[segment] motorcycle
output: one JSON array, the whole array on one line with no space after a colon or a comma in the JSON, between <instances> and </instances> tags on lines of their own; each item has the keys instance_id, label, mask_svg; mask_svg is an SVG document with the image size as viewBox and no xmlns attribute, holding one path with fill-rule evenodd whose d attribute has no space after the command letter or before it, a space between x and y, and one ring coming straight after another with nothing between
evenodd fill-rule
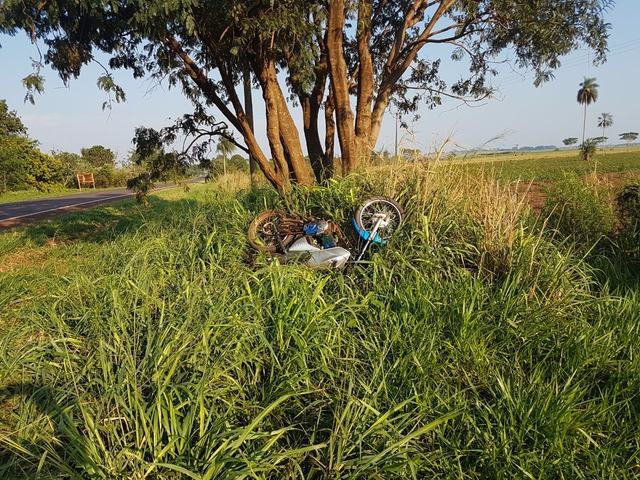
<instances>
[{"instance_id":1,"label":"motorcycle","mask_svg":"<svg viewBox=\"0 0 640 480\"><path fill-rule=\"evenodd\" d=\"M251 223L248 230L248 241L255 250L276 254L283 263L296 262L303 262L310 266L328 267L334 269L344 269L349 262L359 262L372 244L384 245L398 230L404 218L403 208L394 200L387 197L376 196L368 199L361 203L351 221L359 238L357 246L353 250L346 248L349 244L339 225L335 221L311 218L304 218L297 214L290 214L271 210L261 212Z\"/></svg>"}]
</instances>

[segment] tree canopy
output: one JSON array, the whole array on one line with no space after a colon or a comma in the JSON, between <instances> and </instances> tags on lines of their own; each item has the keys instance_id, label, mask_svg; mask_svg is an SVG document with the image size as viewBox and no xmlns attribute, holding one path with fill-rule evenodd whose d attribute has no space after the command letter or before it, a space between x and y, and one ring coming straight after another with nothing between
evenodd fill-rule
<instances>
[{"instance_id":1,"label":"tree canopy","mask_svg":"<svg viewBox=\"0 0 640 480\"><path fill-rule=\"evenodd\" d=\"M338 139L343 174L365 166L375 146L386 110L392 100L403 113L415 112L421 103L435 108L446 95L472 100L492 95L489 79L494 72L493 61L507 51L518 66L534 70L536 86L552 78L561 56L584 44L592 49L596 63L604 60L608 26L603 19L603 12L614 5L612 0L405 0L390 2L383 0L146 0L111 0L103 3L90 0L5 0L0 6L0 31L11 34L23 30L40 46L42 64L49 64L65 82L80 75L83 66L95 60L98 51L110 58L97 85L109 95L105 106L124 100L124 91L112 80L111 69L129 68L135 77L147 76L180 88L194 104L194 112L185 116L168 135L146 133L146 140L172 142L178 130L196 135L190 146L208 145L213 136L233 130L239 133L238 147L256 161L268 180L281 191L293 180L306 185L333 175L334 137ZM269 152L260 147L239 91L248 75L263 95ZM441 76L446 60L467 62L469 74L449 84ZM24 79L29 99L42 90L44 80L36 62L36 70ZM291 109L300 108L304 125L299 132ZM195 150L204 155L205 147Z\"/></svg>"},{"instance_id":2,"label":"tree canopy","mask_svg":"<svg viewBox=\"0 0 640 480\"><path fill-rule=\"evenodd\" d=\"M3 137L7 135L27 135L27 129L22 122L20 118L15 111L9 111L6 100L2 99L0 101L0 137Z\"/></svg>"},{"instance_id":3,"label":"tree canopy","mask_svg":"<svg viewBox=\"0 0 640 480\"><path fill-rule=\"evenodd\" d=\"M582 105L584 105L583 126L582 142L585 143L586 124L587 112L587 106L597 101L598 97L598 90L599 86L596 82L596 78L585 77L583 82L580 83L580 88L577 94L577 102Z\"/></svg>"},{"instance_id":4,"label":"tree canopy","mask_svg":"<svg viewBox=\"0 0 640 480\"><path fill-rule=\"evenodd\" d=\"M620 139L626 141L628 145L638 139L639 133L637 132L624 132L626 133L619 134Z\"/></svg>"},{"instance_id":5,"label":"tree canopy","mask_svg":"<svg viewBox=\"0 0 640 480\"><path fill-rule=\"evenodd\" d=\"M99 167L107 165L114 166L115 164L116 154L111 150L101 145L96 145L91 147L81 149L82 160L93 167Z\"/></svg>"}]
</instances>

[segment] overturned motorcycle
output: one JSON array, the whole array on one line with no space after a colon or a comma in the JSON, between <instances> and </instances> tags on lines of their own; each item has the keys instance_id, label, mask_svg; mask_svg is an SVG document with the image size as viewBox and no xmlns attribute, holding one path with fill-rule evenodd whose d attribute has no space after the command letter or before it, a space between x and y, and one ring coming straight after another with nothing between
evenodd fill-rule
<instances>
[{"instance_id":1,"label":"overturned motorcycle","mask_svg":"<svg viewBox=\"0 0 640 480\"><path fill-rule=\"evenodd\" d=\"M281 262L303 262L311 266L319 266L336 269L342 269L351 261L359 262L372 244L384 245L398 231L404 216L401 206L394 200L387 197L372 197L361 203L356 212L352 222L359 239L356 249L345 248L348 244L345 236L337 223L331 220L318 220L314 218L304 218L296 214L287 214L275 211L263 211L249 225L248 236L250 244L257 250L271 253L279 256Z\"/></svg>"}]
</instances>

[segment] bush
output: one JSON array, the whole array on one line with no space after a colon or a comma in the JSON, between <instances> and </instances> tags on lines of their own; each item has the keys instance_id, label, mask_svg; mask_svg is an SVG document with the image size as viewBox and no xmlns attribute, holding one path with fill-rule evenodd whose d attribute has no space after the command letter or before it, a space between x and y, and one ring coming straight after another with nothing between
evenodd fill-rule
<instances>
[{"instance_id":1,"label":"bush","mask_svg":"<svg viewBox=\"0 0 640 480\"><path fill-rule=\"evenodd\" d=\"M29 185L40 191L48 192L64 189L64 169L63 165L60 161L49 155L43 153L34 148L30 153L28 158L29 162L29 170L27 176Z\"/></svg>"},{"instance_id":2,"label":"bush","mask_svg":"<svg viewBox=\"0 0 640 480\"><path fill-rule=\"evenodd\" d=\"M605 238L612 238L615 224L615 215L605 195L601 194L594 186L588 184L575 174L565 174L564 178L556 183L548 192L548 197L543 208L543 216L547 218L550 227L564 237L569 239L582 249L589 249Z\"/></svg>"}]
</instances>

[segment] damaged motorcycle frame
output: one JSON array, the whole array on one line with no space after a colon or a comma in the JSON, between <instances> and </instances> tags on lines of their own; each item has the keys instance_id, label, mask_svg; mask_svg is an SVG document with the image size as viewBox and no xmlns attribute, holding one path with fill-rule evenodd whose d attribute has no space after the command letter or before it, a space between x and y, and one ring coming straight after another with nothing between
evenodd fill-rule
<instances>
[{"instance_id":1,"label":"damaged motorcycle frame","mask_svg":"<svg viewBox=\"0 0 640 480\"><path fill-rule=\"evenodd\" d=\"M257 250L271 253L278 256L281 262L303 262L310 266L343 269L349 262L359 262L372 244L385 245L401 226L404 216L403 208L393 199L386 197L371 197L360 204L352 220L358 239L356 248L348 250L348 242L339 225L333 220L306 218L294 213L290 214L271 210L261 212L250 224L248 232L249 243Z\"/></svg>"}]
</instances>

